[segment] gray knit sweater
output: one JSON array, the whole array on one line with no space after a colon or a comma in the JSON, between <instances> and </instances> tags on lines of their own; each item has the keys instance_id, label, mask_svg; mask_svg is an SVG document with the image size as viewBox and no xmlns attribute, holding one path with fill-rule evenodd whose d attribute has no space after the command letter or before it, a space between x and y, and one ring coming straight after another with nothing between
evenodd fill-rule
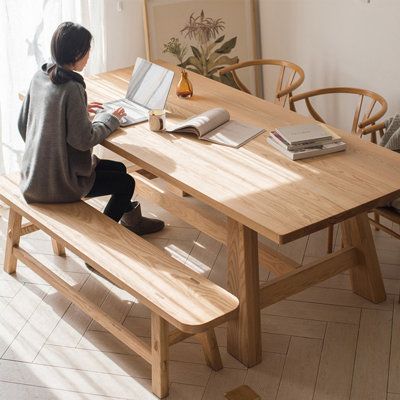
<instances>
[{"instance_id":1,"label":"gray knit sweater","mask_svg":"<svg viewBox=\"0 0 400 400\"><path fill-rule=\"evenodd\" d=\"M45 64L33 77L28 93L24 100L20 114L18 124L19 131L25 143L25 150L22 163L20 188L27 202L34 202L57 203L77 201L86 195L92 187L95 179L95 168L97 160L92 154L92 148L103 141L109 134L119 127L119 122L117 118L108 113L97 114L92 123L88 118L87 107L87 99L83 81L71 80L65 83L56 85L51 81L47 71L48 65Z\"/></svg>"}]
</instances>

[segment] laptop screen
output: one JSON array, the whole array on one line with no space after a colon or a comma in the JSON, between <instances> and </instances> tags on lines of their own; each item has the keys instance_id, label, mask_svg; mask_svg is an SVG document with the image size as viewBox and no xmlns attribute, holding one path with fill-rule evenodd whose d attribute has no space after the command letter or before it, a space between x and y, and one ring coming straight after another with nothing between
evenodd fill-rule
<instances>
[{"instance_id":1,"label":"laptop screen","mask_svg":"<svg viewBox=\"0 0 400 400\"><path fill-rule=\"evenodd\" d=\"M148 109L163 109L165 105L173 78L174 72L138 57L136 61L133 73L129 85L126 96L127 99L140 105Z\"/></svg>"}]
</instances>

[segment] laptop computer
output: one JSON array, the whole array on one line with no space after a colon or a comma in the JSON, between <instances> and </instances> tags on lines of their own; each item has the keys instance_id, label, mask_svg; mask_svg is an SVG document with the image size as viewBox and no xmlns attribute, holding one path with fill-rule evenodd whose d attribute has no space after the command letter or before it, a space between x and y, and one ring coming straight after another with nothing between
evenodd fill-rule
<instances>
[{"instance_id":1,"label":"laptop computer","mask_svg":"<svg viewBox=\"0 0 400 400\"><path fill-rule=\"evenodd\" d=\"M163 109L165 105L174 75L174 72L160 66L138 57L131 77L125 98L109 102L103 104L104 109L98 111L112 111L119 107L123 107L127 115L120 120L120 126L127 126L139 123L148 120L148 111L152 109Z\"/></svg>"}]
</instances>

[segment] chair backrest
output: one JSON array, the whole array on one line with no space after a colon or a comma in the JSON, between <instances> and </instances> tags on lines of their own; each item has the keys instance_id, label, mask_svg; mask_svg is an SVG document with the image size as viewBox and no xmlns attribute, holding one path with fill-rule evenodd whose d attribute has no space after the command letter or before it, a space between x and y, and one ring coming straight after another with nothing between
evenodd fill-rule
<instances>
[{"instance_id":1,"label":"chair backrest","mask_svg":"<svg viewBox=\"0 0 400 400\"><path fill-rule=\"evenodd\" d=\"M249 89L245 85L239 78L236 72L238 69L255 66L260 66L267 65L280 67L280 71L276 86L274 97L274 103L282 106L283 108L288 102L288 98L292 96L292 92L302 84L305 77L303 69L299 66L291 62L283 60L267 59L259 59L242 62L228 66L219 70L219 74L220 76L231 73L236 85L244 92L251 94Z\"/></svg>"},{"instance_id":2,"label":"chair backrest","mask_svg":"<svg viewBox=\"0 0 400 400\"><path fill-rule=\"evenodd\" d=\"M312 104L310 98L328 94L350 94L358 96L359 98L353 117L351 132L360 135L360 137L367 134L371 134L371 141L376 143L376 132L382 128L382 124L375 124L387 111L387 102L382 96L372 91L364 89L347 87L332 87L314 90L292 96L289 100L291 110L296 112L295 103L299 101L304 100L308 110L313 118L318 121L325 123L324 119L321 116L316 110ZM377 105L381 106L374 114L373 112Z\"/></svg>"}]
</instances>

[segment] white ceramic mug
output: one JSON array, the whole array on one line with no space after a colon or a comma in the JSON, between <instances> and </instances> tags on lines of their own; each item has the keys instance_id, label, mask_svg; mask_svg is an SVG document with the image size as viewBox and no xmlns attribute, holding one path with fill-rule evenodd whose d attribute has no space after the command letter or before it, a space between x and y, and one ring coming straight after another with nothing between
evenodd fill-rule
<instances>
[{"instance_id":1,"label":"white ceramic mug","mask_svg":"<svg viewBox=\"0 0 400 400\"><path fill-rule=\"evenodd\" d=\"M157 132L158 131L162 131L166 129L166 111L164 110L159 109L155 109L153 110L149 110L149 117L148 122L149 120L149 126L150 130Z\"/></svg>"}]
</instances>

